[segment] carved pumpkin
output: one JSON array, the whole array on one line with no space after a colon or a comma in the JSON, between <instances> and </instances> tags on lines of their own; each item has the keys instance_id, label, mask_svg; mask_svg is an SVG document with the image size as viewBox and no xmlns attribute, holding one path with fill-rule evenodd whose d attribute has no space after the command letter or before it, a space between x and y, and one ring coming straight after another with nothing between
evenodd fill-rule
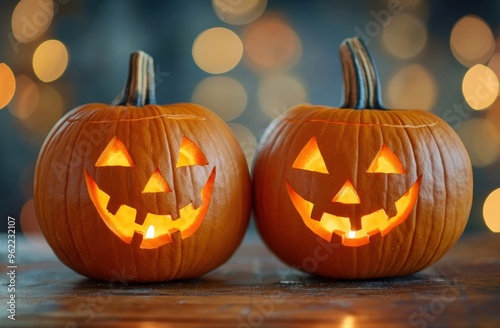
<instances>
[{"instance_id":1,"label":"carved pumpkin","mask_svg":"<svg viewBox=\"0 0 500 328\"><path fill-rule=\"evenodd\" d=\"M158 281L195 277L208 272L226 261L240 244L248 223L251 207L251 182L244 155L229 127L211 111L194 104L155 105L153 59L142 51L132 54L130 75L122 95L112 105L90 104L79 107L68 113L52 130L42 147L36 167L34 196L37 215L44 236L61 261L77 272L92 278L108 280L125 275L128 281Z\"/></svg>"},{"instance_id":2,"label":"carved pumpkin","mask_svg":"<svg viewBox=\"0 0 500 328\"><path fill-rule=\"evenodd\" d=\"M285 262L305 271L329 277L351 279L396 276L410 274L429 266L445 254L459 238L465 227L472 204L472 172L469 158L457 134L442 120L429 112L418 110L388 110L383 108L378 97L377 75L366 50L358 38L345 40L340 51L344 73L344 104L340 109L322 106L300 105L288 111L271 123L261 140L254 167L254 198L257 227L262 237L271 250Z\"/></svg>"}]
</instances>

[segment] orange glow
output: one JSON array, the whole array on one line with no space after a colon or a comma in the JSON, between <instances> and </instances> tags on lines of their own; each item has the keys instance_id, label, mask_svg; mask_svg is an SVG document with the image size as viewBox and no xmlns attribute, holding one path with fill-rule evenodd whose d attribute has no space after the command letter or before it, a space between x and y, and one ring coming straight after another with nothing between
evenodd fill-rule
<instances>
[{"instance_id":1,"label":"orange glow","mask_svg":"<svg viewBox=\"0 0 500 328\"><path fill-rule=\"evenodd\" d=\"M481 64L477 64L468 70L463 79L462 86L462 90L464 97L469 105L476 110L480 110L488 108L496 100L499 93L499 81L494 71L490 68Z\"/></svg>"},{"instance_id":2,"label":"orange glow","mask_svg":"<svg viewBox=\"0 0 500 328\"><path fill-rule=\"evenodd\" d=\"M111 166L133 167L134 165L130 156L124 145L121 140L114 136L110 143L106 147L98 159L95 165L96 167Z\"/></svg>"},{"instance_id":3,"label":"orange glow","mask_svg":"<svg viewBox=\"0 0 500 328\"><path fill-rule=\"evenodd\" d=\"M288 75L271 75L266 77L259 83L258 92L257 94L260 107L265 114L270 118L273 119L284 113L287 110L299 104L307 102L308 97L308 93L304 84L299 78Z\"/></svg>"},{"instance_id":4,"label":"orange glow","mask_svg":"<svg viewBox=\"0 0 500 328\"><path fill-rule=\"evenodd\" d=\"M407 174L402 164L398 158L389 148L389 147L383 144L380 151L378 153L368 169L367 173L381 173L392 174L390 173L399 174Z\"/></svg>"},{"instance_id":5,"label":"orange glow","mask_svg":"<svg viewBox=\"0 0 500 328\"><path fill-rule=\"evenodd\" d=\"M38 83L35 88L25 89L25 91L19 98L15 97L14 103L16 107L25 104L29 106L25 109L17 107L14 111L24 116L22 123L31 130L41 136L45 137L56 123L60 119L64 113L64 102L62 96L55 88L43 83ZM31 106L35 104L37 106L33 111ZM27 98L33 95L33 99ZM29 81L27 77L25 81Z\"/></svg>"},{"instance_id":6,"label":"orange glow","mask_svg":"<svg viewBox=\"0 0 500 328\"><path fill-rule=\"evenodd\" d=\"M314 204L301 197L293 188L287 180L286 184L289 196L293 204L306 226L312 231L326 241L330 242L334 233L342 237L342 245L354 247L365 245L369 243L369 237L379 233L383 236L387 235L391 230L405 221L415 206L420 188L421 177L419 177L406 193L395 202L397 212L394 216L389 218L383 209L378 210L364 216L361 219L362 228L355 231L351 230L351 226L349 218L337 216L336 215L324 212L321 217L320 221L312 219L311 215Z\"/></svg>"},{"instance_id":7,"label":"orange glow","mask_svg":"<svg viewBox=\"0 0 500 328\"><path fill-rule=\"evenodd\" d=\"M41 235L41 232L36 216L33 197L24 204L21 210L20 219L20 223L22 231L24 235L29 234L34 234Z\"/></svg>"},{"instance_id":8,"label":"orange glow","mask_svg":"<svg viewBox=\"0 0 500 328\"><path fill-rule=\"evenodd\" d=\"M355 317L352 315L347 315L347 316L343 318L340 328L353 328L356 326L355 323Z\"/></svg>"},{"instance_id":9,"label":"orange glow","mask_svg":"<svg viewBox=\"0 0 500 328\"><path fill-rule=\"evenodd\" d=\"M49 250L50 248L47 243L42 234L36 215L33 197L24 204L21 210L20 217L20 224L23 235L32 245L36 247L37 251L45 250Z\"/></svg>"},{"instance_id":10,"label":"orange glow","mask_svg":"<svg viewBox=\"0 0 500 328\"><path fill-rule=\"evenodd\" d=\"M496 74L498 80L500 81L500 52L498 52L494 54L488 63L488 67Z\"/></svg>"},{"instance_id":11,"label":"orange glow","mask_svg":"<svg viewBox=\"0 0 500 328\"><path fill-rule=\"evenodd\" d=\"M229 24L236 25L241 25L250 23L260 17L265 10L267 4L267 0L212 0L213 9L219 19Z\"/></svg>"},{"instance_id":12,"label":"orange glow","mask_svg":"<svg viewBox=\"0 0 500 328\"><path fill-rule=\"evenodd\" d=\"M287 69L291 68L297 64L302 54L302 48L300 40L294 30L284 21L278 18L270 17L263 17L250 25L246 28L243 37L246 58L250 67L264 72L269 69Z\"/></svg>"},{"instance_id":13,"label":"orange glow","mask_svg":"<svg viewBox=\"0 0 500 328\"><path fill-rule=\"evenodd\" d=\"M26 43L34 40L43 34L49 27L54 14L54 4L53 0L39 0L35 1L31 0L20 0L14 10L12 16L11 25L13 34L16 39L17 40L22 43Z\"/></svg>"},{"instance_id":14,"label":"orange glow","mask_svg":"<svg viewBox=\"0 0 500 328\"><path fill-rule=\"evenodd\" d=\"M192 102L199 104L209 109L214 112L226 122L234 120L243 113L247 105L248 97L246 90L238 81L232 78L224 76L211 76L198 83L192 95Z\"/></svg>"},{"instance_id":15,"label":"orange glow","mask_svg":"<svg viewBox=\"0 0 500 328\"><path fill-rule=\"evenodd\" d=\"M150 193L167 192L171 192L171 190L167 182L164 177L160 174L158 167L153 173L147 183L143 191L143 193Z\"/></svg>"},{"instance_id":16,"label":"orange glow","mask_svg":"<svg viewBox=\"0 0 500 328\"><path fill-rule=\"evenodd\" d=\"M171 234L179 230L182 239L189 237L197 230L202 223L206 215L211 199L216 172L214 168L201 191L202 206L195 208L191 202L179 210L180 217L176 220L172 220L172 215L147 213L144 223L140 225L135 222L136 219L137 209L126 205L121 205L115 215L106 210L110 199L109 195L100 189L87 170L85 170L85 177L88 191L90 198L99 214L109 229L125 243L130 244L133 238L136 233L143 235L143 239L140 245L140 249L153 249L173 241Z\"/></svg>"},{"instance_id":17,"label":"orange glow","mask_svg":"<svg viewBox=\"0 0 500 328\"><path fill-rule=\"evenodd\" d=\"M438 85L432 73L425 67L419 64L411 64L394 73L390 79L388 87L386 90L387 105L391 108L396 109L417 109L431 110L435 104L438 94Z\"/></svg>"},{"instance_id":18,"label":"orange glow","mask_svg":"<svg viewBox=\"0 0 500 328\"><path fill-rule=\"evenodd\" d=\"M144 237L146 239L154 239L155 237L155 229L153 225L150 225L146 232L146 233Z\"/></svg>"},{"instance_id":19,"label":"orange glow","mask_svg":"<svg viewBox=\"0 0 500 328\"><path fill-rule=\"evenodd\" d=\"M427 43L428 35L426 26L416 17L412 15L403 13L401 14L392 16L389 23L385 27L382 34L382 41L387 50L393 55L399 58L407 59L415 56L421 52Z\"/></svg>"},{"instance_id":20,"label":"orange glow","mask_svg":"<svg viewBox=\"0 0 500 328\"><path fill-rule=\"evenodd\" d=\"M183 166L202 165L202 166L208 164L208 162L204 154L194 142L187 138L183 137L180 147L178 160L177 163L176 168L183 167Z\"/></svg>"},{"instance_id":21,"label":"orange glow","mask_svg":"<svg viewBox=\"0 0 500 328\"><path fill-rule=\"evenodd\" d=\"M499 207L500 201L500 188L490 193L486 199L484 203L483 210L483 217L485 222L487 226L491 231L496 233L500 233L500 211Z\"/></svg>"},{"instance_id":22,"label":"orange glow","mask_svg":"<svg viewBox=\"0 0 500 328\"><path fill-rule=\"evenodd\" d=\"M463 66L470 67L476 64L485 64L493 54L495 50L495 42L493 33L487 23L480 17L473 15L466 15L456 22L452 29L450 40L450 45L453 55Z\"/></svg>"},{"instance_id":23,"label":"orange glow","mask_svg":"<svg viewBox=\"0 0 500 328\"><path fill-rule=\"evenodd\" d=\"M12 71L9 66L4 63L0 63L0 86L1 84L0 93L0 109L4 108L10 102L13 97L15 93L16 87L16 80Z\"/></svg>"},{"instance_id":24,"label":"orange glow","mask_svg":"<svg viewBox=\"0 0 500 328\"><path fill-rule=\"evenodd\" d=\"M40 93L37 85L28 77L24 75L18 75L16 78L16 88L17 90L8 108L12 115L18 118L23 120L27 119L34 113L37 108L39 104L40 98Z\"/></svg>"},{"instance_id":25,"label":"orange glow","mask_svg":"<svg viewBox=\"0 0 500 328\"><path fill-rule=\"evenodd\" d=\"M487 110L486 117L487 121L491 123L496 129L499 133L500 135L500 96L495 103Z\"/></svg>"},{"instance_id":26,"label":"orange glow","mask_svg":"<svg viewBox=\"0 0 500 328\"><path fill-rule=\"evenodd\" d=\"M473 118L465 121L457 130L458 135L460 136L469 155L471 162L474 167L485 167L494 163L500 158L500 130L491 121L481 118Z\"/></svg>"},{"instance_id":27,"label":"orange glow","mask_svg":"<svg viewBox=\"0 0 500 328\"><path fill-rule=\"evenodd\" d=\"M343 186L333 199L332 202L337 202L345 204L360 204L360 200L358 195L355 189L349 180L347 180Z\"/></svg>"},{"instance_id":28,"label":"orange glow","mask_svg":"<svg viewBox=\"0 0 500 328\"><path fill-rule=\"evenodd\" d=\"M231 129L239 143L241 147L246 158L249 169L251 170L254 157L256 153L257 144L257 139L253 132L246 127L240 124L236 123L228 123L228 125Z\"/></svg>"},{"instance_id":29,"label":"orange glow","mask_svg":"<svg viewBox=\"0 0 500 328\"><path fill-rule=\"evenodd\" d=\"M67 67L69 58L68 52L63 43L57 40L47 40L38 46L33 56L33 68L35 73L40 80L44 82L50 82L56 80L63 74Z\"/></svg>"},{"instance_id":30,"label":"orange glow","mask_svg":"<svg viewBox=\"0 0 500 328\"><path fill-rule=\"evenodd\" d=\"M241 60L243 53L243 44L239 37L232 31L226 28L216 27L204 31L194 41L192 49L192 55L194 60L198 67L207 72L213 74L219 74L227 72L233 69Z\"/></svg>"},{"instance_id":31,"label":"orange glow","mask_svg":"<svg viewBox=\"0 0 500 328\"><path fill-rule=\"evenodd\" d=\"M312 137L308 142L303 148L297 157L292 166L294 168L300 169L308 171L316 172L328 174L329 173L327 169L322 155L319 149L317 144L316 137Z\"/></svg>"},{"instance_id":32,"label":"orange glow","mask_svg":"<svg viewBox=\"0 0 500 328\"><path fill-rule=\"evenodd\" d=\"M313 203L306 200L296 193L292 186L286 180L286 184L289 196L296 209L306 226L316 234L327 241L331 241L332 233L335 231L343 232L350 231L351 227L349 218L336 216L328 213L324 213L320 221L310 218L314 205Z\"/></svg>"}]
</instances>

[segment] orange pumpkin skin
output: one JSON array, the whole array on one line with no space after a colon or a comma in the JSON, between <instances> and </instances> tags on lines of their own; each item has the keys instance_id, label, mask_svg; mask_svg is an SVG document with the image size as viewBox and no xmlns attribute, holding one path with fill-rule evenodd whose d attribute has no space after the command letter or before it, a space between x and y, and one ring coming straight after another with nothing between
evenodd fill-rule
<instances>
[{"instance_id":1,"label":"orange pumpkin skin","mask_svg":"<svg viewBox=\"0 0 500 328\"><path fill-rule=\"evenodd\" d=\"M251 208L251 182L245 158L237 141L228 126L212 112L195 104L158 105L146 104L142 106L89 104L77 108L67 114L52 130L42 147L36 167L34 194L36 210L41 229L47 241L62 262L80 274L102 280L124 279L137 282L148 282L197 277L224 263L233 253L240 243L247 227ZM131 165L106 161L110 156L105 155L113 140L119 140ZM194 149L200 157L189 162L184 155ZM156 180L151 183L153 176L159 176L164 185ZM180 147L185 142L191 150ZM104 199L99 205L99 192ZM125 226L124 221L129 221L131 227ZM124 158L122 152L114 157Z\"/></svg>"},{"instance_id":2,"label":"orange pumpkin skin","mask_svg":"<svg viewBox=\"0 0 500 328\"><path fill-rule=\"evenodd\" d=\"M258 230L268 247L284 262L304 271L332 278L359 279L407 275L428 267L444 255L456 242L466 226L472 203L472 171L470 161L462 142L452 128L434 114L419 110L371 110L302 105L290 110L272 122L261 139L253 170L255 218ZM383 161L399 162L385 171L377 167L375 159L388 148L391 152Z\"/></svg>"}]
</instances>

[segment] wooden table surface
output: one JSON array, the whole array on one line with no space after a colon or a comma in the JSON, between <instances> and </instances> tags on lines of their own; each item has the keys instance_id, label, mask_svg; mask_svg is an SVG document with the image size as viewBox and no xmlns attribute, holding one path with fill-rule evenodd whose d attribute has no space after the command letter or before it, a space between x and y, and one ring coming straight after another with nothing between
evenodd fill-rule
<instances>
[{"instance_id":1,"label":"wooden table surface","mask_svg":"<svg viewBox=\"0 0 500 328\"><path fill-rule=\"evenodd\" d=\"M154 284L129 284L116 282L112 285L87 279L66 268L40 240L17 238L16 307L16 321L8 320L6 311L7 289L7 247L1 246L2 304L0 326L9 327L140 327L144 328L163 327L313 327L317 328L332 327L500 327L500 235L491 233L464 235L451 251L436 264L424 271L407 277L361 281L340 281L324 279L299 272L284 265L266 249L255 232L250 231L239 250L231 260L216 270L198 279ZM1 236L2 246L7 244L5 234Z\"/></svg>"}]
</instances>

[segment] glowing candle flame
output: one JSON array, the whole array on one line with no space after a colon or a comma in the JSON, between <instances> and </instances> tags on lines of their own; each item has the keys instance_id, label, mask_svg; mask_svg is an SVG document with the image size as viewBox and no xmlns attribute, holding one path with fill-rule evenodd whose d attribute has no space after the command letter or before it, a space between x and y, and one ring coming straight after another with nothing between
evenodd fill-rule
<instances>
[{"instance_id":1,"label":"glowing candle flame","mask_svg":"<svg viewBox=\"0 0 500 328\"><path fill-rule=\"evenodd\" d=\"M153 239L155 236L155 229L153 225L152 226L151 224L147 230L145 237L145 239Z\"/></svg>"}]
</instances>

